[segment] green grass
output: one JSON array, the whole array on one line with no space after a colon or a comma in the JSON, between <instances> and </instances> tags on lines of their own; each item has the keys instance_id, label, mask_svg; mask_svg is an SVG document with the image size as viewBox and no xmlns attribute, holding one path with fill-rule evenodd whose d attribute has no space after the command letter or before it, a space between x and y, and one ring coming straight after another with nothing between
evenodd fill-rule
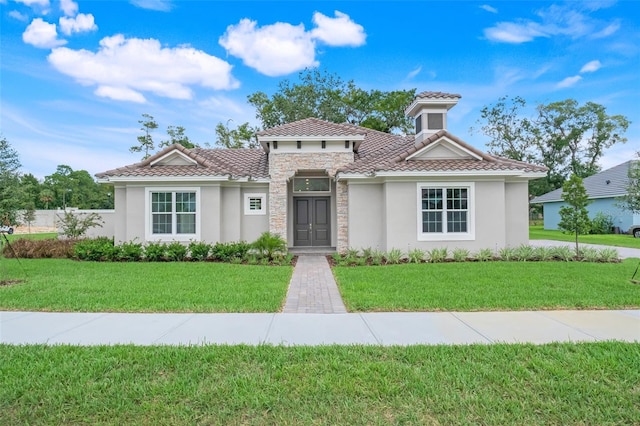
<instances>
[{"instance_id":1,"label":"green grass","mask_svg":"<svg viewBox=\"0 0 640 426\"><path fill-rule=\"evenodd\" d=\"M23 283L0 287L0 310L69 311L113 312L275 312L279 310L283 302L292 272L292 267L249 266L206 262L130 263L114 263L82 262L65 259L12 259L0 258L0 280L17 279L27 279Z\"/></svg>"},{"instance_id":2,"label":"green grass","mask_svg":"<svg viewBox=\"0 0 640 426\"><path fill-rule=\"evenodd\" d=\"M335 267L333 270L346 306L351 311L459 311L567 309L615 309L640 307L640 286L631 284L629 280L637 265L638 259L629 259L620 263L542 262L474 262L429 264L410 264L369 267Z\"/></svg>"},{"instance_id":3,"label":"green grass","mask_svg":"<svg viewBox=\"0 0 640 426\"><path fill-rule=\"evenodd\" d=\"M579 235L579 243L597 244L621 247L636 248L640 249L640 238L635 238L631 235L619 234L609 234L605 235ZM551 240L564 241L575 244L575 235L563 233L562 231L552 230L544 230L542 226L529 226L529 238L532 240L538 240L542 239Z\"/></svg>"},{"instance_id":4,"label":"green grass","mask_svg":"<svg viewBox=\"0 0 640 426\"><path fill-rule=\"evenodd\" d=\"M266 346L140 347L0 346L0 424L146 424L150 425L235 424L285 424L308 425L331 424L377 425L398 424L428 425L437 424L557 424L639 424L640 348L638 344L607 342L603 343L531 345L368 347L362 346L282 347Z\"/></svg>"},{"instance_id":5,"label":"green grass","mask_svg":"<svg viewBox=\"0 0 640 426\"><path fill-rule=\"evenodd\" d=\"M25 239L40 240L53 238L54 239L58 237L58 233L35 233L31 234L5 234L10 242L20 239Z\"/></svg>"}]
</instances>

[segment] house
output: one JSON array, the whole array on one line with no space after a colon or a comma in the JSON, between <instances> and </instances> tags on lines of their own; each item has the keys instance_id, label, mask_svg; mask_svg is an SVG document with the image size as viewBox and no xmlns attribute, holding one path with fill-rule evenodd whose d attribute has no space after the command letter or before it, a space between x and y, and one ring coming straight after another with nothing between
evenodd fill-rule
<instances>
[{"instance_id":1,"label":"house","mask_svg":"<svg viewBox=\"0 0 640 426\"><path fill-rule=\"evenodd\" d=\"M631 160L583 179L583 184L591 202L587 207L591 220L599 213L609 215L613 220L613 226L618 228L625 233L632 225L640 225L640 214L634 214L619 207L619 197L626 194L629 181L629 169L634 160ZM560 221L560 208L566 205L562 199L562 188L560 188L532 199L531 204L543 204L544 229L556 230Z\"/></svg>"},{"instance_id":2,"label":"house","mask_svg":"<svg viewBox=\"0 0 640 426\"><path fill-rule=\"evenodd\" d=\"M291 247L323 247L339 249L372 247L380 250L447 247L474 250L528 244L528 180L545 176L546 168L485 154L448 132L447 112L458 103L460 95L437 92L419 93L405 113L416 121L416 134L407 136L389 134L350 124L337 124L310 118L258 132L257 137L262 149L187 149L178 145L170 146L142 162L97 174L99 182L115 185L115 241L178 241L201 240L209 242L252 241L265 231L281 235Z\"/></svg>"}]
</instances>

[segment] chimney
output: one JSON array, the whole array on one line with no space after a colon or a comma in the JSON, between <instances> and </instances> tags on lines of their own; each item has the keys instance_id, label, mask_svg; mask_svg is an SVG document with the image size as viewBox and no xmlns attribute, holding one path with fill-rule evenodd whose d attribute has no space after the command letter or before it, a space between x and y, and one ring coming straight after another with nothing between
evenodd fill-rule
<instances>
[{"instance_id":1,"label":"chimney","mask_svg":"<svg viewBox=\"0 0 640 426\"><path fill-rule=\"evenodd\" d=\"M405 110L405 114L409 117L415 119L415 143L418 144L428 137L441 130L447 130L447 111L456 105L461 96L458 94L452 94L440 92L423 92L418 94L414 100Z\"/></svg>"}]
</instances>

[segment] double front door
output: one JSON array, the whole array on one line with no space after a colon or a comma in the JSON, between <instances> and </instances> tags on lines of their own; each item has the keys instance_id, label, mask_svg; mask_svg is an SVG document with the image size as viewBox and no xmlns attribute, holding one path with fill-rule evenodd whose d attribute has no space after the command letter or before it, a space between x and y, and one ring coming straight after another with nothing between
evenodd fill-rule
<instances>
[{"instance_id":1,"label":"double front door","mask_svg":"<svg viewBox=\"0 0 640 426\"><path fill-rule=\"evenodd\" d=\"M294 246L331 246L330 213L330 197L294 197Z\"/></svg>"}]
</instances>

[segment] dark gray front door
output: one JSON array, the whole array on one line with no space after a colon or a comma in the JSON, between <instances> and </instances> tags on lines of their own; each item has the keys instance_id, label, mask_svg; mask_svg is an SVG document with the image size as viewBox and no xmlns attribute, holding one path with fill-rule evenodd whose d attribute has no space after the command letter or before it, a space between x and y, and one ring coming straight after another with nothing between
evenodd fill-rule
<instances>
[{"instance_id":1,"label":"dark gray front door","mask_svg":"<svg viewBox=\"0 0 640 426\"><path fill-rule=\"evenodd\" d=\"M330 197L294 197L294 246L330 246L331 242L330 221Z\"/></svg>"}]
</instances>

